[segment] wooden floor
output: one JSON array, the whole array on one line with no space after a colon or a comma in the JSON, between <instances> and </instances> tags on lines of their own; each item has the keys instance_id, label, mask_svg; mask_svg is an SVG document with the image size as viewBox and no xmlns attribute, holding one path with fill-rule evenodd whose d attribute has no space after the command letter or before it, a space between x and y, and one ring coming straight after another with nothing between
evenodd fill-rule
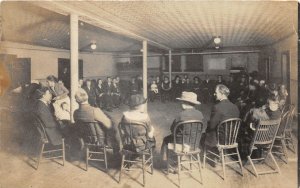
<instances>
[{"instance_id":1,"label":"wooden floor","mask_svg":"<svg viewBox=\"0 0 300 188\"><path fill-rule=\"evenodd\" d=\"M1 148L0 153L0 188L51 188L55 187L60 188L78 188L82 187L97 188L110 187L115 188L119 187L125 188L142 187L142 173L139 171L130 173L123 177L122 183L118 184L120 158L115 158L109 157L109 169L106 173L102 170L105 165L97 163L92 163L88 171L84 170L85 166L84 162L80 157L71 156L67 153L67 161L64 167L53 161L46 161L41 163L37 171L31 166L34 162L29 159L29 150L26 145L20 137L22 136L22 123L21 118L15 113L12 118L10 114L1 114L0 144ZM247 165L244 171L244 177L239 174L237 166L231 166L226 168L227 172L227 178L225 182L220 176L222 172L220 168L214 169L207 164L207 168L202 170L203 174L203 184L197 182L199 175L196 173L191 176L187 174L182 176L182 187L209 187L213 188L217 187L228 188L240 187L245 188L258 188L262 187L279 188L283 187L288 188L293 188L297 186L297 155L289 151L289 163L285 164L282 160L276 158L281 170L281 174L272 174L262 175L257 178L253 175L251 167ZM165 103L155 102L148 105L149 112L152 123L155 128L155 135L157 144L154 155L154 175L147 174L147 187L153 188L170 187L177 187L178 182L176 174L165 175L164 166L160 158L159 152L163 137L170 134L170 125L175 117L181 110L179 104L173 102ZM113 120L116 124L120 121L123 111L127 110L128 106L123 105L120 108L109 113ZM203 105L199 107L205 116L210 116L211 105ZM77 156L81 156L81 153L76 153Z\"/></svg>"}]
</instances>

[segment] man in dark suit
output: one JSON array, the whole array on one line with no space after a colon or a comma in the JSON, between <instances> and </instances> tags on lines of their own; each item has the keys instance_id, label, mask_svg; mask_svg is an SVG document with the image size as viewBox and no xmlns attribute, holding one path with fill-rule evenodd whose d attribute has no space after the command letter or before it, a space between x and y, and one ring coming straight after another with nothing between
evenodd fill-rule
<instances>
[{"instance_id":1,"label":"man in dark suit","mask_svg":"<svg viewBox=\"0 0 300 188\"><path fill-rule=\"evenodd\" d=\"M33 113L38 116L43 123L47 137L48 137L49 141L52 145L57 145L62 144L62 135L60 131L59 130L58 125L50 109L49 104L50 104L52 99L52 95L49 90L48 88L40 88L42 89L37 89L36 94L36 96L38 100L36 101L35 108L33 108Z\"/></svg>"},{"instance_id":2,"label":"man in dark suit","mask_svg":"<svg viewBox=\"0 0 300 188\"><path fill-rule=\"evenodd\" d=\"M228 100L228 96L230 92L228 88L224 85L220 84L216 86L215 93L216 99L220 101L220 102L215 105L214 105L211 116L209 124L207 128L206 133L205 145L211 148L215 148L216 147L218 143L217 138L217 127L219 123L227 119L234 118L239 118L240 113L236 105L235 105Z\"/></svg>"},{"instance_id":3,"label":"man in dark suit","mask_svg":"<svg viewBox=\"0 0 300 188\"><path fill-rule=\"evenodd\" d=\"M86 80L86 84L83 88L86 92L87 93L89 98L88 97L88 101L90 105L95 107L97 106L96 99L96 92L95 88L91 86L91 80L87 79L89 80Z\"/></svg>"}]
</instances>

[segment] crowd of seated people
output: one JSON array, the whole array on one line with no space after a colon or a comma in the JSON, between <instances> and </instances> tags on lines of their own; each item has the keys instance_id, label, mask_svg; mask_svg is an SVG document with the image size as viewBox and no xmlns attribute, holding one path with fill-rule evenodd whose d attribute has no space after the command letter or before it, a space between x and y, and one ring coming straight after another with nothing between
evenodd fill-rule
<instances>
[{"instance_id":1,"label":"crowd of seated people","mask_svg":"<svg viewBox=\"0 0 300 188\"><path fill-rule=\"evenodd\" d=\"M207 74L202 81L197 75L191 79L186 75L181 78L178 74L172 82L166 75L162 79L158 75L157 77L151 76L148 81L149 97L150 101L154 101L157 95L161 96L163 102L177 100L181 101L182 112L180 112L170 127L172 134L164 138L161 150L163 156L165 156L166 147L168 143L172 142L174 126L180 121L193 120L198 120L203 122L204 126L205 139L203 143L212 150L216 150L217 141L216 134L218 124L224 120L231 118L242 118L244 126L239 136L239 141L242 148L248 143L249 144L257 123L260 120L276 119L280 118L281 112L287 102L288 93L285 85L269 84L254 74L248 75L242 74L236 77L230 76L230 80L227 83L220 74L214 82ZM149 116L144 107L147 100L142 96L143 84L141 76L134 77L128 82L122 80L117 76L104 79L92 80L88 79L84 80L80 79L78 91L76 93L75 98L78 104L78 108L73 115L75 122L98 122L101 129L112 138L112 147L117 154L120 149L120 142L117 134L116 125L111 119L103 110L110 111L124 103L130 105L130 110L124 112L121 122L140 122L146 124L149 139L146 143L152 146L155 146L155 132ZM71 116L69 90L56 77L51 75L46 78L47 84L43 86L37 82L32 83L23 88L24 98L27 102L25 103L32 105L32 112L40 116L46 128L46 132L52 144L55 145L60 144L60 139L72 133L69 126ZM210 117L205 117L195 106L203 103L214 103ZM136 133L137 136L144 133Z\"/></svg>"}]
</instances>

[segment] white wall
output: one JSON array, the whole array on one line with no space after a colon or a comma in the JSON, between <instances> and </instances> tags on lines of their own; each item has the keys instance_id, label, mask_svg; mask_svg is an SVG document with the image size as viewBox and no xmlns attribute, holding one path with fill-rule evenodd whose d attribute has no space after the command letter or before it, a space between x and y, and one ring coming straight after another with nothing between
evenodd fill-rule
<instances>
[{"instance_id":1,"label":"white wall","mask_svg":"<svg viewBox=\"0 0 300 188\"><path fill-rule=\"evenodd\" d=\"M58 58L70 58L70 52L67 50L63 50L59 49L42 47L16 43L8 42L1 42L0 53L8 54L17 55L18 58L31 58L31 79L45 79L45 77L51 74L57 76L58 74ZM83 60L83 77L93 77L115 75L116 73L116 67L111 54L107 53L80 53L78 58Z\"/></svg>"}]
</instances>

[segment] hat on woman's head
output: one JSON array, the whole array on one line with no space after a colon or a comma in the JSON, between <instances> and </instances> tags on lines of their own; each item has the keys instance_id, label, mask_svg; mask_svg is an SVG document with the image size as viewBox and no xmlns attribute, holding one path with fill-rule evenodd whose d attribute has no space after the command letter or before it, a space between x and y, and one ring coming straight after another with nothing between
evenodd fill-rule
<instances>
[{"instance_id":1,"label":"hat on woman's head","mask_svg":"<svg viewBox=\"0 0 300 188\"><path fill-rule=\"evenodd\" d=\"M135 94L137 95L132 95L130 98L130 105L128 106L133 107L146 103L147 99L145 98L144 97L144 96L140 94Z\"/></svg>"},{"instance_id":2,"label":"hat on woman's head","mask_svg":"<svg viewBox=\"0 0 300 188\"><path fill-rule=\"evenodd\" d=\"M184 92L186 91L182 92L182 94L180 98L175 98L178 100L194 104L202 104L198 101L197 100L197 95L195 93L191 92Z\"/></svg>"},{"instance_id":3,"label":"hat on woman's head","mask_svg":"<svg viewBox=\"0 0 300 188\"><path fill-rule=\"evenodd\" d=\"M269 100L268 104L269 102L269 108L271 111L275 111L278 110L279 106L279 102L277 101Z\"/></svg>"},{"instance_id":4,"label":"hat on woman's head","mask_svg":"<svg viewBox=\"0 0 300 188\"><path fill-rule=\"evenodd\" d=\"M269 108L271 111L275 111L278 110L279 106L279 102L275 95L271 95L268 99Z\"/></svg>"}]
</instances>

